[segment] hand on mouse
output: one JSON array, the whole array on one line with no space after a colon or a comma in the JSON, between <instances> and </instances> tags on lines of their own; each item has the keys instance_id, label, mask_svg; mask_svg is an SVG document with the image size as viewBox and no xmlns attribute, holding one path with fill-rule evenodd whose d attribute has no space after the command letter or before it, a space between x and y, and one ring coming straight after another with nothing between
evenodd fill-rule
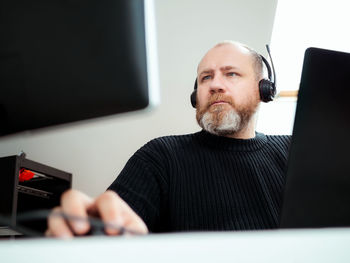
<instances>
[{"instance_id":1,"label":"hand on mouse","mask_svg":"<svg viewBox=\"0 0 350 263\"><path fill-rule=\"evenodd\" d=\"M131 209L127 203L123 200L113 191L109 190L99 196L95 199L93 199L81 192L76 190L68 190L62 195L61 202L61 206L54 208L48 219L48 228L46 232L46 236L50 236L67 238L72 237L75 235L84 235L90 232L91 226L88 219L89 216L100 217L105 224L104 232L108 235L122 235L125 229L130 229L129 233L147 234L148 230L147 227L141 218ZM75 220L75 218L85 219L87 220ZM69 215L66 219L63 215Z\"/></svg>"}]
</instances>

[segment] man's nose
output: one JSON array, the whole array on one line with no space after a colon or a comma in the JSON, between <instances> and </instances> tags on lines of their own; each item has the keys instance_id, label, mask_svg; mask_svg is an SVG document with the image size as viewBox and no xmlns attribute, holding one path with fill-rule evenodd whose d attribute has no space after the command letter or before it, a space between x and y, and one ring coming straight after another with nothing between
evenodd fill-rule
<instances>
[{"instance_id":1,"label":"man's nose","mask_svg":"<svg viewBox=\"0 0 350 263\"><path fill-rule=\"evenodd\" d=\"M218 93L222 93L226 92L226 88L223 82L222 78L218 77L214 77L211 82L210 85L210 92L211 94Z\"/></svg>"}]
</instances>

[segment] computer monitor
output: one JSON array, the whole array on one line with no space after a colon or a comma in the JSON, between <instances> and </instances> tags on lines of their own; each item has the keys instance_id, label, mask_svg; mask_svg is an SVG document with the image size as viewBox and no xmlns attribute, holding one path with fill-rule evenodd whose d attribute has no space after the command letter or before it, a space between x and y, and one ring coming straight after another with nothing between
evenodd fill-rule
<instances>
[{"instance_id":1,"label":"computer monitor","mask_svg":"<svg viewBox=\"0 0 350 263\"><path fill-rule=\"evenodd\" d=\"M0 49L0 136L60 124L142 109L156 101L158 84L155 29L153 10L153 2L149 0L119 0L115 1L95 0L32 0L13 0L0 2L0 30L1 34Z\"/></svg>"}]
</instances>

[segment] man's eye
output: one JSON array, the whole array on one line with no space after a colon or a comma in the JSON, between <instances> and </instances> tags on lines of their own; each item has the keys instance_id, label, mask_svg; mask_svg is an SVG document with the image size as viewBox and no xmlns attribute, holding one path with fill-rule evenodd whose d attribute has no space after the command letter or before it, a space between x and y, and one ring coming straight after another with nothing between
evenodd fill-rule
<instances>
[{"instance_id":1,"label":"man's eye","mask_svg":"<svg viewBox=\"0 0 350 263\"><path fill-rule=\"evenodd\" d=\"M238 75L234 72L231 72L227 73L227 76L234 76Z\"/></svg>"},{"instance_id":2,"label":"man's eye","mask_svg":"<svg viewBox=\"0 0 350 263\"><path fill-rule=\"evenodd\" d=\"M209 75L202 77L202 81L204 81L210 79L210 75Z\"/></svg>"}]
</instances>

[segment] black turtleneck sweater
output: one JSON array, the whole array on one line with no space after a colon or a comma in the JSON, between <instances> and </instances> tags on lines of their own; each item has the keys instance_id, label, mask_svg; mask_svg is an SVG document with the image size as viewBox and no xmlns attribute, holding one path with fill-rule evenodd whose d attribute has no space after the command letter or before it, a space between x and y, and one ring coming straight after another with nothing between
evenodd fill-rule
<instances>
[{"instance_id":1,"label":"black turtleneck sweater","mask_svg":"<svg viewBox=\"0 0 350 263\"><path fill-rule=\"evenodd\" d=\"M149 142L141 148L131 157L118 177L109 188L117 192L144 221L151 232L194 231L267 229L276 228L278 225L282 195L285 179L285 174L290 136L267 136L257 132L255 138L246 140L221 137L202 131L197 133L186 135L160 137Z\"/></svg>"}]
</instances>

